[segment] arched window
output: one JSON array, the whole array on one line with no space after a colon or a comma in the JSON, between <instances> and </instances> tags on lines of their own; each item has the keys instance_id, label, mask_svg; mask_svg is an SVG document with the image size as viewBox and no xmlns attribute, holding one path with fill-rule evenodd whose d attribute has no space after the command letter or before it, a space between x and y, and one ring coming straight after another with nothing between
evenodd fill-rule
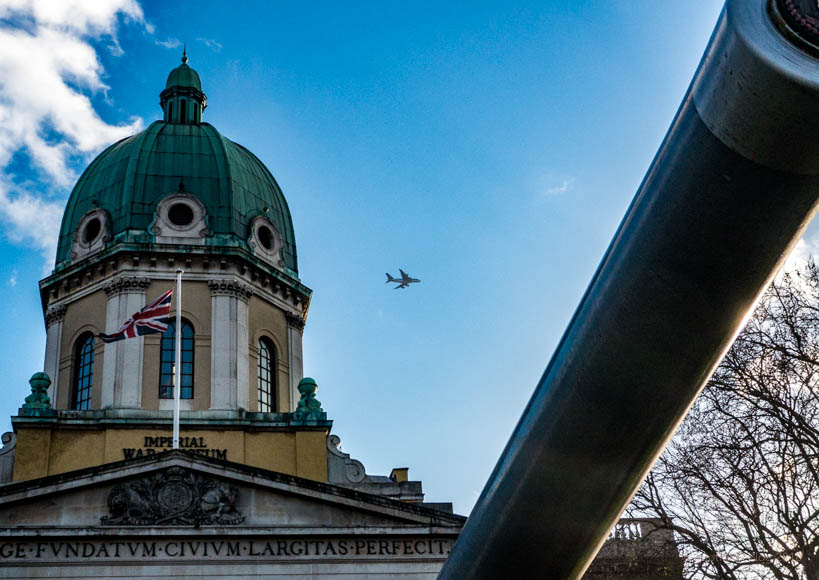
<instances>
[{"instance_id":1,"label":"arched window","mask_svg":"<svg viewBox=\"0 0 819 580\"><path fill-rule=\"evenodd\" d=\"M175 350L176 324L175 318L170 320L167 330L162 334L161 347L159 394L159 398L173 398ZM182 366L181 371L181 386L180 399L193 399L194 369L194 330L191 324L186 320L182 318L181 351Z\"/></svg>"},{"instance_id":2,"label":"arched window","mask_svg":"<svg viewBox=\"0 0 819 580\"><path fill-rule=\"evenodd\" d=\"M90 331L80 336L75 346L74 355L74 364L73 368L74 376L72 385L71 402L71 408L77 410L85 410L90 409L92 394L94 355L94 336Z\"/></svg>"},{"instance_id":3,"label":"arched window","mask_svg":"<svg viewBox=\"0 0 819 580\"><path fill-rule=\"evenodd\" d=\"M275 412L276 363L277 363L275 348L270 340L266 338L260 338L258 346L258 363L257 367L258 389L258 408L259 412Z\"/></svg>"},{"instance_id":4,"label":"arched window","mask_svg":"<svg viewBox=\"0 0 819 580\"><path fill-rule=\"evenodd\" d=\"M182 99L181 101L180 118L179 122L182 123L187 123L186 99Z\"/></svg>"}]
</instances>

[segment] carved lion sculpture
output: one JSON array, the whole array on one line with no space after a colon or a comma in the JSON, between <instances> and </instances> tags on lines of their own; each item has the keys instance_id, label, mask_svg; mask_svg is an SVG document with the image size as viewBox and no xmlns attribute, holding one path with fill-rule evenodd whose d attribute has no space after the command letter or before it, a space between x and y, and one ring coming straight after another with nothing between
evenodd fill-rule
<instances>
[{"instance_id":1,"label":"carved lion sculpture","mask_svg":"<svg viewBox=\"0 0 819 580\"><path fill-rule=\"evenodd\" d=\"M135 520L149 516L151 511L150 502L131 486L126 485L114 488L108 498L108 502L111 518L116 518L124 520L134 519Z\"/></svg>"},{"instance_id":2,"label":"carved lion sculpture","mask_svg":"<svg viewBox=\"0 0 819 580\"><path fill-rule=\"evenodd\" d=\"M238 495L237 489L231 485L221 482L215 484L212 488L203 494L200 504L203 513L218 522L231 521L244 518L235 510L235 505Z\"/></svg>"}]
</instances>

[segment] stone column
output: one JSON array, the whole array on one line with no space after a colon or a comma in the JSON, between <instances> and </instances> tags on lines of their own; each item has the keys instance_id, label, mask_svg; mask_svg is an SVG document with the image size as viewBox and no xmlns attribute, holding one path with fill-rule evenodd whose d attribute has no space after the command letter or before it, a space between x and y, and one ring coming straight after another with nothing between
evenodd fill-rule
<instances>
[{"instance_id":1,"label":"stone column","mask_svg":"<svg viewBox=\"0 0 819 580\"><path fill-rule=\"evenodd\" d=\"M236 280L220 279L207 282L211 292L211 326L212 330L211 349L211 409L249 409L249 373L248 301L252 293L252 288Z\"/></svg>"},{"instance_id":2,"label":"stone column","mask_svg":"<svg viewBox=\"0 0 819 580\"><path fill-rule=\"evenodd\" d=\"M45 322L47 331L45 357L43 370L51 378L51 384L48 390L48 395L53 404L56 405L56 392L58 383L61 337L64 317L67 309L65 305L61 305L48 308L45 314Z\"/></svg>"},{"instance_id":3,"label":"stone column","mask_svg":"<svg viewBox=\"0 0 819 580\"><path fill-rule=\"evenodd\" d=\"M104 344L104 355L101 400L101 408L142 408L142 379L144 348L144 339L140 336L135 338ZM106 309L106 334L115 333L128 318L143 308L146 302L146 290L150 284L150 279L126 276L117 276L105 284L104 289L108 297Z\"/></svg>"},{"instance_id":4,"label":"stone column","mask_svg":"<svg viewBox=\"0 0 819 580\"><path fill-rule=\"evenodd\" d=\"M298 385L303 377L302 339L305 323L303 316L285 313L287 324L287 340L289 372L290 406L289 412L294 412L298 401L300 397L298 390Z\"/></svg>"}]
</instances>

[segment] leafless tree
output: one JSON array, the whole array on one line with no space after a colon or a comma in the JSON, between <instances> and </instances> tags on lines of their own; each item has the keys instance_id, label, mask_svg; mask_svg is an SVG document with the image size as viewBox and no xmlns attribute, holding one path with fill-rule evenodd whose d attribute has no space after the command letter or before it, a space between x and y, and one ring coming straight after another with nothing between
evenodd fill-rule
<instances>
[{"instance_id":1,"label":"leafless tree","mask_svg":"<svg viewBox=\"0 0 819 580\"><path fill-rule=\"evenodd\" d=\"M805 266L780 278L767 290L753 314L635 498L629 513L659 519L664 527L672 529L684 560L686 578L759 579L763 578L819 580L819 356L819 270L812 260Z\"/></svg>"}]
</instances>

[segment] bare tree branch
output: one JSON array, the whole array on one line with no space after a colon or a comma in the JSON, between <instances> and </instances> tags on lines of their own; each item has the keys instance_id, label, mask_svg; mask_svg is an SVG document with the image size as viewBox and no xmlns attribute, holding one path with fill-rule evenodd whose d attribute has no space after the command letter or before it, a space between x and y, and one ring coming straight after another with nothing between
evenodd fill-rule
<instances>
[{"instance_id":1,"label":"bare tree branch","mask_svg":"<svg viewBox=\"0 0 819 580\"><path fill-rule=\"evenodd\" d=\"M686 578L819 580L819 269L812 260L800 270L785 275L771 285L748 322L632 502L628 515L654 518L660 527L672 531L685 562Z\"/></svg>"}]
</instances>

